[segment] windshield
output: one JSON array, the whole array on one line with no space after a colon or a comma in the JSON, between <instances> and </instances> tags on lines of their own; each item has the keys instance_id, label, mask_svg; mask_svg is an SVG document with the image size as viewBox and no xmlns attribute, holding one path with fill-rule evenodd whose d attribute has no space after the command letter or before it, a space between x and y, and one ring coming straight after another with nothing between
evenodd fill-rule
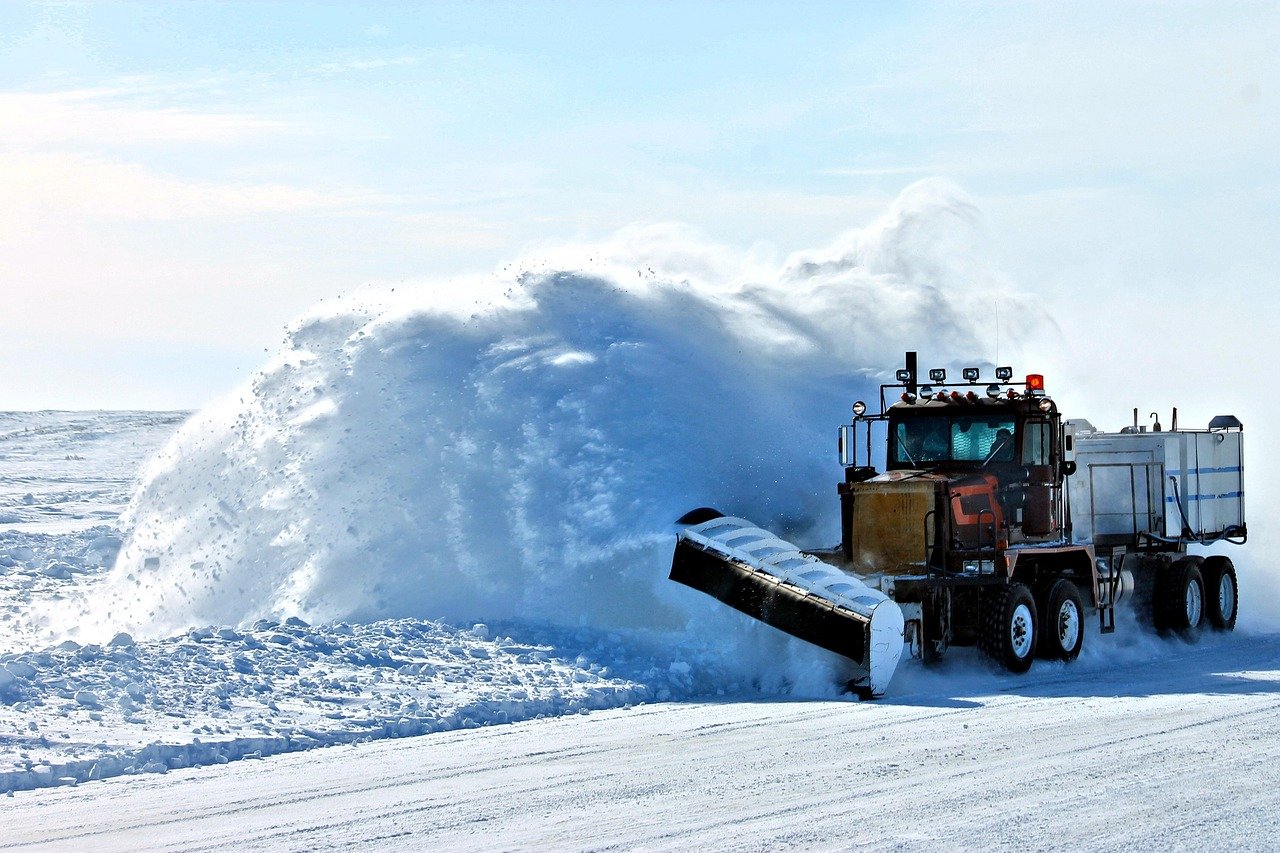
<instances>
[{"instance_id":1,"label":"windshield","mask_svg":"<svg viewBox=\"0 0 1280 853\"><path fill-rule=\"evenodd\" d=\"M905 418L896 422L893 427L894 443L893 462L913 466L924 463L969 462L982 464L1011 462L1015 459L1014 434L1014 418L975 414L971 415L945 415Z\"/></svg>"}]
</instances>

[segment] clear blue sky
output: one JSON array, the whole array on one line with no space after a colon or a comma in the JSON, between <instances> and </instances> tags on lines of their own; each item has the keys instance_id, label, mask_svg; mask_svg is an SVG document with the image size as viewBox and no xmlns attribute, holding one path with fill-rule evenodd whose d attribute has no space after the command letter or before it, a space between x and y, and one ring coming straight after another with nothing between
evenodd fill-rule
<instances>
[{"instance_id":1,"label":"clear blue sky","mask_svg":"<svg viewBox=\"0 0 1280 853\"><path fill-rule=\"evenodd\" d=\"M0 407L191 407L239 383L279 340L283 324L318 300L366 285L492 270L533 243L598 238L633 222L682 221L736 247L767 243L782 252L818 245L874 216L905 185L926 175L950 177L971 192L986 215L996 254L1018 288L1043 296L1070 339L1133 337L1176 328L1242 358L1276 356L1268 337L1232 335L1280 305L1271 288L1280 262L1280 91L1278 6L1261 3L470 3L466 4L50 3L0 5L0 373Z\"/></svg>"}]
</instances>

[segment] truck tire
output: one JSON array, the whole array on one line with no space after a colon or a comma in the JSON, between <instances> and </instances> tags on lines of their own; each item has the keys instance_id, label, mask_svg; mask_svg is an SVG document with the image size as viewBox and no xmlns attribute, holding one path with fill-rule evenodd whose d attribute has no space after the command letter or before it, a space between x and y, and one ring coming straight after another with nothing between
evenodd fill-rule
<instances>
[{"instance_id":1,"label":"truck tire","mask_svg":"<svg viewBox=\"0 0 1280 853\"><path fill-rule=\"evenodd\" d=\"M1038 629L1035 602L1029 589L1024 584L1015 582L1003 587L991 587L984 591L981 606L981 630L979 645L983 652L998 662L1006 669L1015 673L1024 673L1029 669L1034 659Z\"/></svg>"},{"instance_id":2,"label":"truck tire","mask_svg":"<svg viewBox=\"0 0 1280 853\"><path fill-rule=\"evenodd\" d=\"M1153 603L1155 627L1162 633L1175 633L1188 640L1195 640L1204 618L1205 606L1205 584L1199 568L1200 557L1184 557L1170 564L1157 578Z\"/></svg>"},{"instance_id":3,"label":"truck tire","mask_svg":"<svg viewBox=\"0 0 1280 853\"><path fill-rule=\"evenodd\" d=\"M1231 631L1235 628L1239 601L1237 578L1233 563L1228 557L1217 555L1206 557L1201 567L1205 592L1205 618L1213 629L1220 631Z\"/></svg>"},{"instance_id":4,"label":"truck tire","mask_svg":"<svg viewBox=\"0 0 1280 853\"><path fill-rule=\"evenodd\" d=\"M1039 615L1040 631L1038 654L1042 658L1072 662L1079 654L1084 642L1085 627L1083 599L1076 584L1066 579L1059 579L1051 583L1042 599Z\"/></svg>"}]
</instances>

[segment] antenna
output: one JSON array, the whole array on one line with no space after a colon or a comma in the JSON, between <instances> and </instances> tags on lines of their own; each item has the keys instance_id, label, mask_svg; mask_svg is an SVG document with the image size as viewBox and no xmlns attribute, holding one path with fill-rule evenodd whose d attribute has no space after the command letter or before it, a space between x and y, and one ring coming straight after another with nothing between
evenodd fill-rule
<instances>
[{"instance_id":1,"label":"antenna","mask_svg":"<svg viewBox=\"0 0 1280 853\"><path fill-rule=\"evenodd\" d=\"M994 364L1000 365L1000 333L999 310L1000 301L998 291L995 300L995 355Z\"/></svg>"}]
</instances>

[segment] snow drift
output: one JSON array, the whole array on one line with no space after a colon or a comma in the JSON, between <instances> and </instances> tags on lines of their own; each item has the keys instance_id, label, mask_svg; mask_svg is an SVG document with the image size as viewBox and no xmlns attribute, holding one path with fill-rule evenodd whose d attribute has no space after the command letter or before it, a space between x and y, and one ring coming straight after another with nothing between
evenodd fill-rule
<instances>
[{"instance_id":1,"label":"snow drift","mask_svg":"<svg viewBox=\"0 0 1280 853\"><path fill-rule=\"evenodd\" d=\"M930 180L909 187L880 220L821 251L800 253L770 267L674 227L631 228L604 245L561 248L474 281L399 287L378 297L323 305L293 325L283 349L234 397L195 416L151 466L123 521L128 534L110 579L83 621L86 636L121 629L156 636L194 625L297 616L313 622L404 617L533 620L607 628L673 630L715 619L721 631L755 631L743 619L666 580L675 517L704 503L751 519L805 544L828 544L836 533L834 431L857 396L870 396L908 348L980 361L991 336L990 307L1003 284L981 259L979 214L954 186ZM1033 308L1019 305L1024 331L1041 322Z\"/></svg>"}]
</instances>

